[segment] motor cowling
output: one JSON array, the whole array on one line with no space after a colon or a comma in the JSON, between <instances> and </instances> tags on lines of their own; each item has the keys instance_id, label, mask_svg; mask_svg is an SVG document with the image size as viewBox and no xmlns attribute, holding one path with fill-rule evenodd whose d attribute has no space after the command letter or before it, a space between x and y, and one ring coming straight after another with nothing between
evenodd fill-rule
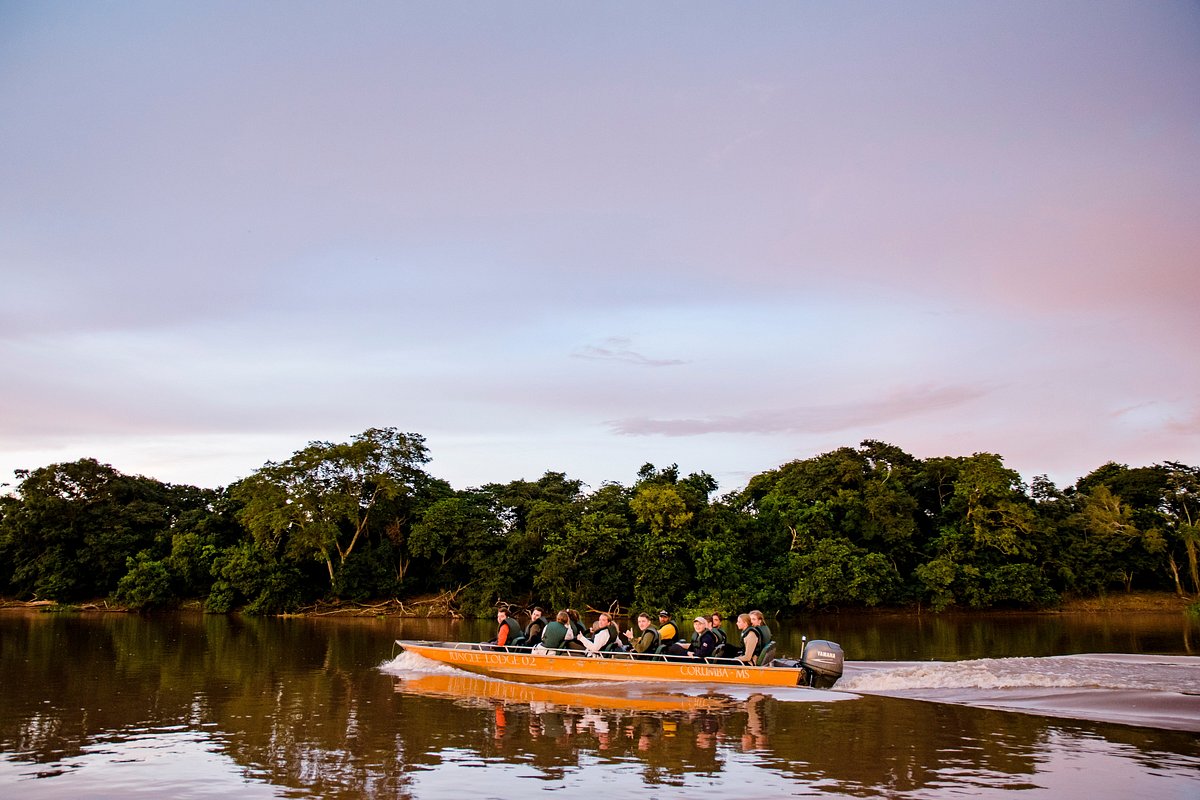
<instances>
[{"instance_id":1,"label":"motor cowling","mask_svg":"<svg viewBox=\"0 0 1200 800\"><path fill-rule=\"evenodd\" d=\"M831 688L843 674L844 654L841 646L836 643L824 640L813 640L806 643L800 663L805 672L804 677L806 685L816 688Z\"/></svg>"}]
</instances>

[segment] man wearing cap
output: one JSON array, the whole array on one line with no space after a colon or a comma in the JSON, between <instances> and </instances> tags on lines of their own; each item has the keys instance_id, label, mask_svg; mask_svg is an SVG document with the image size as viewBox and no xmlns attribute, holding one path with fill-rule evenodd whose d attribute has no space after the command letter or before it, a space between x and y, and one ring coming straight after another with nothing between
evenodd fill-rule
<instances>
[{"instance_id":1,"label":"man wearing cap","mask_svg":"<svg viewBox=\"0 0 1200 800\"><path fill-rule=\"evenodd\" d=\"M703 659L713 655L718 643L717 638L712 632L709 620L703 616L697 616L694 620L693 625L698 638L695 645L688 645L681 641L674 644L667 650L667 654L683 656L699 659Z\"/></svg>"},{"instance_id":2,"label":"man wearing cap","mask_svg":"<svg viewBox=\"0 0 1200 800\"><path fill-rule=\"evenodd\" d=\"M662 646L667 649L681 639L682 635L678 626L665 609L658 612L658 619L659 623L658 628Z\"/></svg>"}]
</instances>

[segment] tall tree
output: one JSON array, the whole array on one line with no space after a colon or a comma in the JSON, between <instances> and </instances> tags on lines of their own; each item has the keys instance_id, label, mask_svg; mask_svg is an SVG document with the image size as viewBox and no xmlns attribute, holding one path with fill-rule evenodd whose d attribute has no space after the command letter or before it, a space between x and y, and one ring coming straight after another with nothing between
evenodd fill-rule
<instances>
[{"instance_id":1,"label":"tall tree","mask_svg":"<svg viewBox=\"0 0 1200 800\"><path fill-rule=\"evenodd\" d=\"M694 566L689 546L694 540L693 527L696 511L689 509L685 497L691 494L694 500L695 484L706 485L702 478L682 487L678 485L678 467L674 465L662 471L656 470L652 464L646 464L639 473L639 480L629 505L637 523L636 561L634 584L635 601L643 607L678 604L693 585Z\"/></svg>"},{"instance_id":2,"label":"tall tree","mask_svg":"<svg viewBox=\"0 0 1200 800\"><path fill-rule=\"evenodd\" d=\"M938 517L938 533L930 545L930 558L913 572L936 609L957 603L977 608L1008 604L1039 605L1051 602L1055 596L1051 584L1039 567L1039 541L1034 508L1018 473L1003 466L1002 458L996 454L979 453L947 463L947 459L933 459L930 468L936 474L926 483L937 485L942 510Z\"/></svg>"},{"instance_id":3,"label":"tall tree","mask_svg":"<svg viewBox=\"0 0 1200 800\"><path fill-rule=\"evenodd\" d=\"M21 483L6 502L0 529L0 555L10 566L9 590L17 595L68 601L108 596L129 568L127 562L143 551L168 550L171 526L184 511L204 505L204 494L192 487L175 487L147 477L126 475L93 459L83 459L20 473Z\"/></svg>"},{"instance_id":4,"label":"tall tree","mask_svg":"<svg viewBox=\"0 0 1200 800\"><path fill-rule=\"evenodd\" d=\"M376 507L382 500L415 493L417 484L426 477L423 466L429 459L422 435L400 432L395 428L370 428L346 443L313 442L282 463L270 462L231 489L243 504L238 518L257 541L273 553L281 549L294 557L315 559L325 565L332 588L336 583L336 568L342 566L366 534Z\"/></svg>"},{"instance_id":5,"label":"tall tree","mask_svg":"<svg viewBox=\"0 0 1200 800\"><path fill-rule=\"evenodd\" d=\"M1200 467L1191 467L1178 462L1166 462L1163 466L1166 471L1166 490L1163 497L1162 509L1177 543L1183 549L1187 575L1190 579L1192 596L1200 596ZM1179 577L1179 569L1175 557L1171 554L1170 561L1177 591L1183 595L1183 583Z\"/></svg>"},{"instance_id":6,"label":"tall tree","mask_svg":"<svg viewBox=\"0 0 1200 800\"><path fill-rule=\"evenodd\" d=\"M544 532L544 554L537 566L534 587L538 595L557 608L595 604L602 606L631 597L632 580L628 576L625 556L631 533L630 492L619 484L607 483L582 500L580 514Z\"/></svg>"}]
</instances>

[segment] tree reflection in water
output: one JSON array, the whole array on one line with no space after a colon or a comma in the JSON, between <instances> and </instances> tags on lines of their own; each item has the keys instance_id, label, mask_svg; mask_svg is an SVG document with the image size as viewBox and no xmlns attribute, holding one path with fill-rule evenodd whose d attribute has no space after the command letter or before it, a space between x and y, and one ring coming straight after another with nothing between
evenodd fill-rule
<instances>
[{"instance_id":1,"label":"tree reflection in water","mask_svg":"<svg viewBox=\"0 0 1200 800\"><path fill-rule=\"evenodd\" d=\"M774 793L941 797L1025 786L1051 787L1080 775L1121 780L1129 794L1186 796L1200 794L1200 755L1195 734L1081 722L884 697L853 697L836 702L806 702L770 693L678 695L669 688L538 687L449 674L389 674L379 669L394 634L385 624L171 615L162 617L0 614L0 752L0 797L66 796L123 797L203 793L204 777L189 786L180 783L199 741L205 753L221 755L202 766L229 771L220 777L299 796L330 798L417 798L465 792L486 796L525 796L530 788L601 787L612 797L633 796L648 786L696 788L718 783L732 793L749 780L755 797ZM136 738L166 749L176 760L120 762L101 745ZM183 733L190 746L171 751Z\"/></svg>"}]
</instances>

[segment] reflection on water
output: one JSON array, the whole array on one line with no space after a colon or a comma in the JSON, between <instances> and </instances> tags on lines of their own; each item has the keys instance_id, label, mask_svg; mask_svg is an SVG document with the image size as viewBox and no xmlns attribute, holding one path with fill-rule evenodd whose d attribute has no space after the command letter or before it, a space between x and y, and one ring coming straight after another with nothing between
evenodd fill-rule
<instances>
[{"instance_id":1,"label":"reflection on water","mask_svg":"<svg viewBox=\"0 0 1200 800\"><path fill-rule=\"evenodd\" d=\"M1126 794L1160 797L1200 796L1200 738L1193 732L1057 719L956 703L931 703L862 693L657 686L534 686L501 682L389 658L393 638L479 639L472 628L439 622L260 620L185 615L154 617L0 614L0 797L276 796L338 798L518 797L566 788L621 797L644 796L646 786L677 796L715 785L721 794L946 797L1020 789L1074 794L1085 781L1097 782L1097 797L1119 783ZM864 640L876 634L841 630ZM1170 630L1143 635L1170 639Z\"/></svg>"}]
</instances>

